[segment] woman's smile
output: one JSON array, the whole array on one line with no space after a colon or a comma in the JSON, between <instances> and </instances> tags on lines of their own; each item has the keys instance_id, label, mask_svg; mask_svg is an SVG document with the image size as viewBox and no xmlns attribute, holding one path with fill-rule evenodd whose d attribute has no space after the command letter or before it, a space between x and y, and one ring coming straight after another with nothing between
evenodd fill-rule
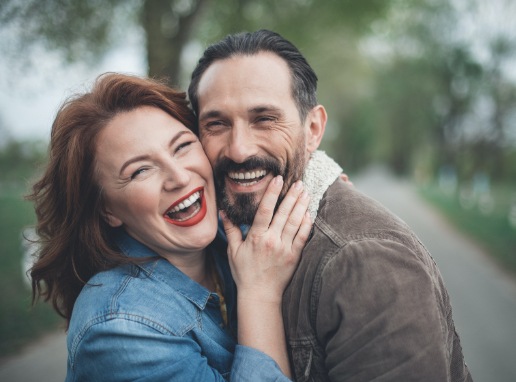
<instances>
[{"instance_id":1,"label":"woman's smile","mask_svg":"<svg viewBox=\"0 0 516 382\"><path fill-rule=\"evenodd\" d=\"M204 187L198 187L190 193L172 204L163 215L166 221L172 224L183 227L189 227L198 224L205 216L207 211L205 198L204 197Z\"/></svg>"}]
</instances>

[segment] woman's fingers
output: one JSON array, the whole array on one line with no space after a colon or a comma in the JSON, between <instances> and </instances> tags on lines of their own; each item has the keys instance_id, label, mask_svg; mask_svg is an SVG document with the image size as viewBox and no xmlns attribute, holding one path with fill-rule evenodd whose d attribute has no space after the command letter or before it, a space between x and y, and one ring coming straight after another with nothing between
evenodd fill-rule
<instances>
[{"instance_id":1,"label":"woman's fingers","mask_svg":"<svg viewBox=\"0 0 516 382\"><path fill-rule=\"evenodd\" d=\"M309 196L307 192L303 190L300 194L295 201L295 203L290 212L287 219L282 228L282 241L288 243L292 243L295 237L303 222L305 214L308 208L309 200ZM271 226L276 223L273 219L273 223ZM279 230L282 227L278 227ZM285 202L287 198L283 201Z\"/></svg>"},{"instance_id":2,"label":"woman's fingers","mask_svg":"<svg viewBox=\"0 0 516 382\"><path fill-rule=\"evenodd\" d=\"M308 194L303 191L303 185L302 181L297 181L291 186L277 210L270 226L271 231L275 232L281 236L281 240L285 242L292 243L295 234L298 230L308 206Z\"/></svg>"},{"instance_id":3,"label":"woman's fingers","mask_svg":"<svg viewBox=\"0 0 516 382\"><path fill-rule=\"evenodd\" d=\"M343 180L345 182L351 184L349 185L353 185L352 181L350 180L348 175L344 173L343 172L340 176L341 180Z\"/></svg>"},{"instance_id":4,"label":"woman's fingers","mask_svg":"<svg viewBox=\"0 0 516 382\"><path fill-rule=\"evenodd\" d=\"M260 235L269 229L270 224L273 217L275 207L283 185L283 178L280 176L276 176L269 184L265 193L261 200L256 214L248 234L255 234Z\"/></svg>"},{"instance_id":5,"label":"woman's fingers","mask_svg":"<svg viewBox=\"0 0 516 382\"><path fill-rule=\"evenodd\" d=\"M296 203L299 196L303 190L303 184L300 180L291 185L288 191L275 213L269 228L274 232L281 234L288 219Z\"/></svg>"},{"instance_id":6,"label":"woman's fingers","mask_svg":"<svg viewBox=\"0 0 516 382\"><path fill-rule=\"evenodd\" d=\"M312 227L312 221L310 215L308 211L306 211L298 231L297 232L292 244L292 251L300 253L303 249L310 235Z\"/></svg>"}]
</instances>

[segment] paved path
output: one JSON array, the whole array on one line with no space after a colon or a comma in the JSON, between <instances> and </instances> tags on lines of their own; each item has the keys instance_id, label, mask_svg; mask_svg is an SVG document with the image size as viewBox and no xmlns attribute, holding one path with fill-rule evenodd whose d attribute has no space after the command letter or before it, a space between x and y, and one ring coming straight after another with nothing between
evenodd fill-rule
<instances>
[{"instance_id":1,"label":"paved path","mask_svg":"<svg viewBox=\"0 0 516 382\"><path fill-rule=\"evenodd\" d=\"M46 336L36 343L29 346L19 355L10 359L6 360L0 364L0 382L57 382L64 381L66 374L66 343L64 331L60 331Z\"/></svg>"},{"instance_id":2,"label":"paved path","mask_svg":"<svg viewBox=\"0 0 516 382\"><path fill-rule=\"evenodd\" d=\"M413 187L409 183L395 181L383 171L373 170L353 179L355 186L360 190L381 202L397 214L412 227L431 252L440 268L451 297L456 325L461 337L466 360L476 382L516 382L516 283L495 265L490 260L476 245L462 236L438 214L423 203L414 192ZM55 382L64 380L66 360L65 339L64 334L54 334L31 346L22 355L0 364L0 382Z\"/></svg>"},{"instance_id":3,"label":"paved path","mask_svg":"<svg viewBox=\"0 0 516 382\"><path fill-rule=\"evenodd\" d=\"M492 261L475 243L467 239L443 219L440 215L423 203L409 183L396 181L385 172L379 169L373 169L352 180L358 189L382 203L399 216L414 230L432 254L441 271L451 298L455 324L460 335L466 361L476 382L516 382L516 283L514 277L510 277L497 266Z\"/></svg>"}]
</instances>

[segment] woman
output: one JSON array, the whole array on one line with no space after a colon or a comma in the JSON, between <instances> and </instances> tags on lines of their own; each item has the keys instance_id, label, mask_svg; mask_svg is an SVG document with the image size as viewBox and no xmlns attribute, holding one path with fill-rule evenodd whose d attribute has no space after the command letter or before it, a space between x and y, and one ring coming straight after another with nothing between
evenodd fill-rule
<instances>
[{"instance_id":1,"label":"woman","mask_svg":"<svg viewBox=\"0 0 516 382\"><path fill-rule=\"evenodd\" d=\"M212 169L194 132L196 123L183 94L155 81L116 74L100 76L91 92L72 98L60 108L52 128L48 168L36 185L31 196L35 203L42 249L31 273L34 297L44 296L68 322L68 381L121 380L179 381L243 380L285 379L289 372L281 313L281 295L294 270L311 227L307 213L308 197L299 182L290 189L273 219L272 213L282 186L280 176L271 181L246 240L230 222L223 218L228 235L228 257L224 240L216 236L218 223ZM227 257L234 271L238 297L231 276Z\"/></svg>"}]
</instances>

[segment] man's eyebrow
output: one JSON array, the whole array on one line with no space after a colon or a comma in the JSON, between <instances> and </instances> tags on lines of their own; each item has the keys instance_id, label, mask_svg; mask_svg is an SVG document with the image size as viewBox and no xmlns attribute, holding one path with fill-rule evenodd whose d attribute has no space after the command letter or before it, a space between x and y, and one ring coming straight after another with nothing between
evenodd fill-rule
<instances>
[{"instance_id":1,"label":"man's eyebrow","mask_svg":"<svg viewBox=\"0 0 516 382\"><path fill-rule=\"evenodd\" d=\"M256 113L270 112L281 113L281 109L278 107L274 105L259 105L250 109L249 112L251 113L258 114Z\"/></svg>"},{"instance_id":2,"label":"man's eyebrow","mask_svg":"<svg viewBox=\"0 0 516 382\"><path fill-rule=\"evenodd\" d=\"M266 104L267 105L259 105L252 107L248 110L248 113L253 114L258 114L266 112L271 112L275 113L280 114L282 113L282 109L274 105L270 105ZM213 118L220 118L224 116L223 112L219 110L211 110L201 113L198 119L201 122L208 119Z\"/></svg>"},{"instance_id":3,"label":"man's eyebrow","mask_svg":"<svg viewBox=\"0 0 516 382\"><path fill-rule=\"evenodd\" d=\"M123 164L120 170L119 175L121 175L125 169L127 167L131 164L139 161L148 159L150 155L144 154L146 155L140 155L129 159L125 162ZM173 136L168 145L169 148L174 145L177 140L182 136L185 134L188 134L192 132L189 130L182 130L177 133L177 134Z\"/></svg>"},{"instance_id":4,"label":"man's eyebrow","mask_svg":"<svg viewBox=\"0 0 516 382\"><path fill-rule=\"evenodd\" d=\"M212 110L205 112L201 113L199 117L199 121L211 118L218 118L222 116L222 112L221 112L217 110Z\"/></svg>"}]
</instances>

